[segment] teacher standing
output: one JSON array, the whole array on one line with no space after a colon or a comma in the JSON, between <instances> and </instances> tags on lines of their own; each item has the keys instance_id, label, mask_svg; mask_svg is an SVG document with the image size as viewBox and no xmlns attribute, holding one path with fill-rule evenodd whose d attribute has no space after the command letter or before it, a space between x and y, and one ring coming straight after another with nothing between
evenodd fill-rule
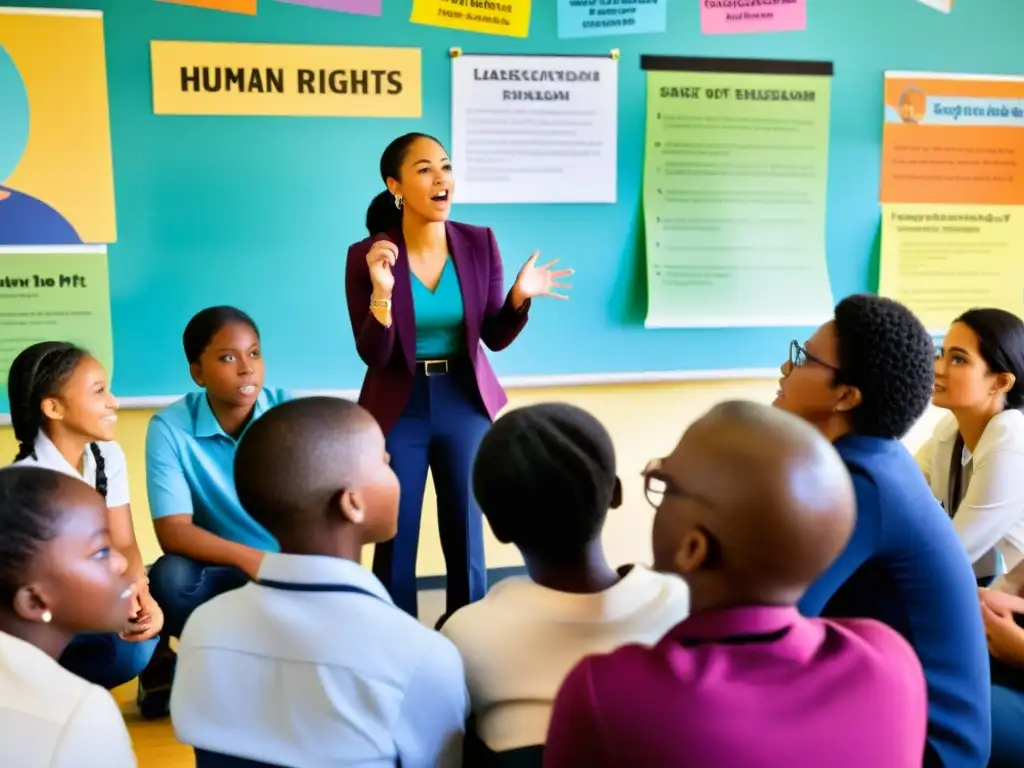
<instances>
[{"instance_id":1,"label":"teacher standing","mask_svg":"<svg viewBox=\"0 0 1024 768\"><path fill-rule=\"evenodd\" d=\"M377 419L386 436L392 465L401 483L401 496L397 536L375 548L373 569L400 608L417 616L416 564L422 506L428 468L432 471L437 498L439 532L447 571L446 615L484 596L487 587L482 518L472 493L471 470L477 447L498 411L508 402L481 348L481 342L497 352L513 342L527 322L531 299L542 296L565 297L554 290L568 287L557 282L573 270L551 270L553 263L538 267L536 251L520 270L510 291L506 295L502 261L492 229L447 221L455 190L451 162L444 147L431 136L412 132L390 142L380 160L380 174L387 188L372 200L365 218L370 237L350 246L347 257L346 296L358 353L368 367L359 400Z\"/></svg>"}]
</instances>

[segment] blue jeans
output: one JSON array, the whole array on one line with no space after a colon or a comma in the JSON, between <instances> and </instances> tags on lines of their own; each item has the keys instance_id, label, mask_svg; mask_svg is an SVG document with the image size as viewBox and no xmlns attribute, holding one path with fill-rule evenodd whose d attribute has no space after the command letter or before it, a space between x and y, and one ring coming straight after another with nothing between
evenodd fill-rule
<instances>
[{"instance_id":1,"label":"blue jeans","mask_svg":"<svg viewBox=\"0 0 1024 768\"><path fill-rule=\"evenodd\" d=\"M1002 685L992 685L992 747L989 768L1019 768L1024 765L1024 693Z\"/></svg>"},{"instance_id":2,"label":"blue jeans","mask_svg":"<svg viewBox=\"0 0 1024 768\"><path fill-rule=\"evenodd\" d=\"M250 579L235 566L214 565L202 563L179 555L169 554L159 558L148 571L150 593L164 613L164 635L179 638L187 620L195 609L214 597L245 585Z\"/></svg>"},{"instance_id":3,"label":"blue jeans","mask_svg":"<svg viewBox=\"0 0 1024 768\"><path fill-rule=\"evenodd\" d=\"M436 492L439 534L446 567L446 615L483 597L487 588L482 517L472 491L472 469L477 449L491 422L481 401L471 363L466 359L453 362L448 374L429 376L417 373L409 400L398 421L386 436L387 449L401 488L397 536L390 541L376 545L372 569L388 590L396 605L415 617L418 613L416 566L423 499L428 469L432 472Z\"/></svg>"},{"instance_id":4,"label":"blue jeans","mask_svg":"<svg viewBox=\"0 0 1024 768\"><path fill-rule=\"evenodd\" d=\"M83 634L75 637L60 657L60 664L69 671L90 682L110 690L135 679L148 664L158 644L158 637L142 642L127 642L115 634Z\"/></svg>"}]
</instances>

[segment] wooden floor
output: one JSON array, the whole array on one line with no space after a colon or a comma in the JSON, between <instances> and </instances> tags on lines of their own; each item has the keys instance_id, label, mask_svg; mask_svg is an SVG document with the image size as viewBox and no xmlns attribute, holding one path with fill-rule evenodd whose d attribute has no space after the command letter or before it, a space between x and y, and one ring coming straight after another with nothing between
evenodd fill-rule
<instances>
[{"instance_id":1,"label":"wooden floor","mask_svg":"<svg viewBox=\"0 0 1024 768\"><path fill-rule=\"evenodd\" d=\"M121 706L135 749L138 765L142 768L194 768L195 760L191 749L179 743L175 738L169 717L154 722L142 720L134 703L136 690L136 685L132 683L114 691L114 695Z\"/></svg>"}]
</instances>

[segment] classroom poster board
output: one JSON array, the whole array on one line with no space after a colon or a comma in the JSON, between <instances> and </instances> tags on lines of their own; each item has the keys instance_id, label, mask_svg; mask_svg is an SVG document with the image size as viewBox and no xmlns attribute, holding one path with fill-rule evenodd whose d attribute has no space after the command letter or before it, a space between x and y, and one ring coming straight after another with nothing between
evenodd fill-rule
<instances>
[{"instance_id":1,"label":"classroom poster board","mask_svg":"<svg viewBox=\"0 0 1024 768\"><path fill-rule=\"evenodd\" d=\"M832 62L824 251L833 298L877 289L883 71L914 66L949 72L1006 72L1019 61L1024 4L993 0L960 2L949 16L918 3L887 0L807 3L807 30L765 34L703 35L699 3L667 3L665 31L607 36L559 37L557 3L532 3L526 38L410 23L411 2L383 2L380 16L332 12L295 3L261 2L255 15L193 6L247 7L238 0L175 2L95 0L91 5L105 14L103 32L113 174L116 185L116 240L90 237L108 250L110 309L117 363L113 386L122 401L174 396L193 389L181 345L181 331L195 311L216 304L233 304L249 312L261 326L269 384L296 390L350 391L359 387L366 369L356 353L343 292L347 247L367 235L362 222L370 199L384 188L377 169L381 150L406 130L433 134L452 149L452 46L474 54L604 56L619 48L618 75L616 203L454 204L454 218L493 229L504 259L506 285L534 250L576 269L569 302L536 301L527 328L509 349L488 355L505 382L529 384L638 381L679 376L730 378L773 370L785 359L790 339L807 337L814 329L804 326L645 328L650 296L644 198L648 74L640 68L641 55ZM153 114L150 44L154 40L312 46L374 46L422 51L421 115L358 117ZM19 0L20 5L45 10L53 0Z\"/></svg>"},{"instance_id":2,"label":"classroom poster board","mask_svg":"<svg viewBox=\"0 0 1024 768\"><path fill-rule=\"evenodd\" d=\"M880 292L908 304L934 333L942 333L960 313L973 307L997 307L1019 314L1024 313L1024 176L1024 78L993 76L891 72L885 74L885 100L880 197L882 221Z\"/></svg>"},{"instance_id":3,"label":"classroom poster board","mask_svg":"<svg viewBox=\"0 0 1024 768\"><path fill-rule=\"evenodd\" d=\"M831 63L645 56L640 60L648 79L643 199L647 255L648 306L646 327L816 326L830 317L833 304L825 254Z\"/></svg>"}]
</instances>

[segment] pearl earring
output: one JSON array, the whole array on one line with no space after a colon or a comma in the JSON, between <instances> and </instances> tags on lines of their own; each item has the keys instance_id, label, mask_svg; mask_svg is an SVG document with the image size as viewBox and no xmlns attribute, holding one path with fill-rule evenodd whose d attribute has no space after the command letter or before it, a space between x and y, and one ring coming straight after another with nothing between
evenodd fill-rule
<instances>
[{"instance_id":1,"label":"pearl earring","mask_svg":"<svg viewBox=\"0 0 1024 768\"><path fill-rule=\"evenodd\" d=\"M41 616L41 622L48 624L52 621L52 614L50 610L45 610Z\"/></svg>"},{"instance_id":2,"label":"pearl earring","mask_svg":"<svg viewBox=\"0 0 1024 768\"><path fill-rule=\"evenodd\" d=\"M403 205L403 199L401 195L396 195L394 199L394 203L396 208L400 210Z\"/></svg>"}]
</instances>

